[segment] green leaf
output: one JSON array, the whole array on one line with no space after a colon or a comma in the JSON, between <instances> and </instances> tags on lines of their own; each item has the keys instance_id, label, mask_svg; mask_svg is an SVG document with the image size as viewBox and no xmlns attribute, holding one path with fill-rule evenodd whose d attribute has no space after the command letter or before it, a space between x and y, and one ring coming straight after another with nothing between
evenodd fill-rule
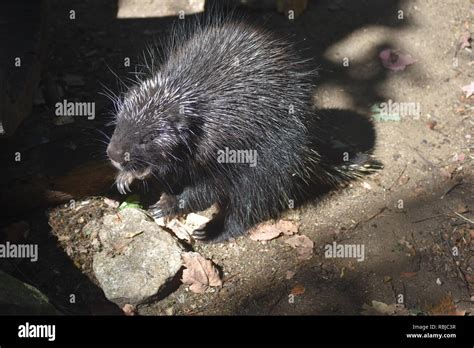
<instances>
[{"instance_id":1,"label":"green leaf","mask_svg":"<svg viewBox=\"0 0 474 348\"><path fill-rule=\"evenodd\" d=\"M144 207L140 204L140 200L138 195L134 194L127 197L125 201L121 203L118 209L120 211L124 209L129 208L141 209Z\"/></svg>"}]
</instances>

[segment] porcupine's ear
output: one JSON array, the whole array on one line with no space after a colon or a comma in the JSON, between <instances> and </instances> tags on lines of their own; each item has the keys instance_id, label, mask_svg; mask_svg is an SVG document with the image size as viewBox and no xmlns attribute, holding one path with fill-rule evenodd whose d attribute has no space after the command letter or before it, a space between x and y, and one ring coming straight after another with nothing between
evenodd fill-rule
<instances>
[{"instance_id":1,"label":"porcupine's ear","mask_svg":"<svg viewBox=\"0 0 474 348\"><path fill-rule=\"evenodd\" d=\"M193 130L194 126L194 119L192 111L193 107L188 103L183 103L181 104L177 104L170 108L167 113L167 119L173 126L173 128L181 134L184 132L188 132L189 130Z\"/></svg>"},{"instance_id":2,"label":"porcupine's ear","mask_svg":"<svg viewBox=\"0 0 474 348\"><path fill-rule=\"evenodd\" d=\"M183 104L175 104L166 111L166 120L173 129L178 130L184 126L185 124L186 114L186 110Z\"/></svg>"},{"instance_id":3,"label":"porcupine's ear","mask_svg":"<svg viewBox=\"0 0 474 348\"><path fill-rule=\"evenodd\" d=\"M169 110L168 117L169 124L173 129L178 138L182 140L180 141L187 146L185 147L191 151L193 147L197 142L193 139L199 137L202 133L202 129L203 119L201 115L197 115L193 113L194 107L189 103L179 106L175 106Z\"/></svg>"}]
</instances>

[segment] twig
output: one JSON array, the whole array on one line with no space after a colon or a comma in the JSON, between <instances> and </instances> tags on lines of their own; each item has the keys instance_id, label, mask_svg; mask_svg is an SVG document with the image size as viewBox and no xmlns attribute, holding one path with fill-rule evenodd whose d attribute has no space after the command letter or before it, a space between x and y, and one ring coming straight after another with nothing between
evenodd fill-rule
<instances>
[{"instance_id":1,"label":"twig","mask_svg":"<svg viewBox=\"0 0 474 348\"><path fill-rule=\"evenodd\" d=\"M444 197L454 190L457 187L465 183L461 182L455 184L444 193L440 198L440 199L444 199Z\"/></svg>"},{"instance_id":2,"label":"twig","mask_svg":"<svg viewBox=\"0 0 474 348\"><path fill-rule=\"evenodd\" d=\"M231 279L240 274L240 272L236 272L238 273L234 273L234 274L229 276L222 280L224 281L221 282L225 283L229 281Z\"/></svg>"},{"instance_id":3,"label":"twig","mask_svg":"<svg viewBox=\"0 0 474 348\"><path fill-rule=\"evenodd\" d=\"M388 189L388 191L392 191L391 190L399 180L401 178L405 171L407 167L407 165L405 165L405 166L402 170L399 175Z\"/></svg>"},{"instance_id":4,"label":"twig","mask_svg":"<svg viewBox=\"0 0 474 348\"><path fill-rule=\"evenodd\" d=\"M465 286L468 294L470 295L470 285L463 270L462 270L460 266L456 261L457 261L454 256L452 252L452 249L449 240L445 240L442 235L442 233L440 230L439 235L439 236L441 240L447 249L447 253L448 253L455 266L458 271L459 275Z\"/></svg>"},{"instance_id":5,"label":"twig","mask_svg":"<svg viewBox=\"0 0 474 348\"><path fill-rule=\"evenodd\" d=\"M438 217L443 216L439 214L437 215L436 215L429 217L418 220L413 221L410 223L417 223L425 221Z\"/></svg>"},{"instance_id":6,"label":"twig","mask_svg":"<svg viewBox=\"0 0 474 348\"><path fill-rule=\"evenodd\" d=\"M351 228L349 229L354 230L362 223L365 223L373 219L379 215L387 209L387 207L383 207L376 213L367 219L365 220L359 221Z\"/></svg>"},{"instance_id":7,"label":"twig","mask_svg":"<svg viewBox=\"0 0 474 348\"><path fill-rule=\"evenodd\" d=\"M419 150L409 145L407 146L417 153L420 158L427 164L431 167L433 168L437 168L437 166L432 162L428 160L423 156Z\"/></svg>"},{"instance_id":8,"label":"twig","mask_svg":"<svg viewBox=\"0 0 474 348\"><path fill-rule=\"evenodd\" d=\"M461 214L453 211L455 215L456 214L457 215L466 221L472 224L474 224L474 221L471 220L465 217Z\"/></svg>"}]
</instances>

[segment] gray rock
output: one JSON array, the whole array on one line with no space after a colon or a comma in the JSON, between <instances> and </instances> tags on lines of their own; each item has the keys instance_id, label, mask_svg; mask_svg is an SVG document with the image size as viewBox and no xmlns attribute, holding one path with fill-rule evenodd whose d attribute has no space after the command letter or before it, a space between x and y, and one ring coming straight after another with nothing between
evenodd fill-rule
<instances>
[{"instance_id":1,"label":"gray rock","mask_svg":"<svg viewBox=\"0 0 474 348\"><path fill-rule=\"evenodd\" d=\"M17 279L2 271L0 271L0 315L56 315L60 314L49 302L47 297L36 288Z\"/></svg>"},{"instance_id":2,"label":"gray rock","mask_svg":"<svg viewBox=\"0 0 474 348\"><path fill-rule=\"evenodd\" d=\"M146 302L156 297L175 276L182 266L181 255L183 248L174 237L155 223L141 210L128 208L117 214L104 216L102 227L99 231L99 239L104 249L93 257L93 270L107 298L120 306L128 303L135 305Z\"/></svg>"}]
</instances>

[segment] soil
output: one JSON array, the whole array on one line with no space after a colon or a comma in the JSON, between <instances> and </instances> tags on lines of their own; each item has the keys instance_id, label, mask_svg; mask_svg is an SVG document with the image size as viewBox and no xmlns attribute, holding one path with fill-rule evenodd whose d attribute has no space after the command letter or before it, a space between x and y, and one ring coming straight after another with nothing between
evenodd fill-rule
<instances>
[{"instance_id":1,"label":"soil","mask_svg":"<svg viewBox=\"0 0 474 348\"><path fill-rule=\"evenodd\" d=\"M263 243L243 237L226 244L195 244L194 249L219 266L224 276L224 286L201 295L190 292L184 285L161 301L140 306L137 313L144 315L184 315L241 314L274 315L301 314L324 315L360 315L375 301L401 305L413 314L472 314L474 295L474 208L472 131L474 98L466 98L461 86L468 85L474 78L472 50L463 49L456 53L458 41L467 25L472 28L473 2L468 0L367 1L312 1L302 15L292 22L276 12L252 12L248 14L276 32L290 34L318 64L320 76L314 96L315 106L322 110L340 108L370 116L373 104L390 101L420 103L420 116L408 115L397 121L374 122L377 138L374 154L384 165L384 169L344 188L314 199L301 208L286 212L285 217L299 223L299 233L308 236L315 244L313 258L299 261L296 251L282 237ZM44 73L59 85L65 74L79 75L84 81L77 86L63 82L64 98L70 100L95 101L98 118L92 122L81 120L62 126L53 126L54 109L46 104L37 104L31 117L22 126L23 131L36 138L40 132L48 132L49 141L30 148L28 157L34 170L61 170L78 164L88 158L105 156L97 129L110 132L105 126L114 107L103 94L104 86L118 92L120 85L115 76L128 76L147 44L167 34L172 18L116 19L117 1L88 1L52 1L49 58ZM0 267L43 291L59 309L68 314L121 314L120 310L105 299L93 275L90 264L93 238L84 226L115 210L103 198L125 200L113 188L107 194L60 206L28 213L15 219L29 222L28 242L39 243L42 256L37 263L2 261ZM402 71L390 71L382 66L377 54L386 47L410 54L417 61ZM364 245L365 259L325 257L325 246L332 243ZM131 67L124 67L124 57L131 57ZM70 9L76 10L76 20L69 20ZM342 64L345 57L349 58L349 65Z\"/></svg>"}]
</instances>

